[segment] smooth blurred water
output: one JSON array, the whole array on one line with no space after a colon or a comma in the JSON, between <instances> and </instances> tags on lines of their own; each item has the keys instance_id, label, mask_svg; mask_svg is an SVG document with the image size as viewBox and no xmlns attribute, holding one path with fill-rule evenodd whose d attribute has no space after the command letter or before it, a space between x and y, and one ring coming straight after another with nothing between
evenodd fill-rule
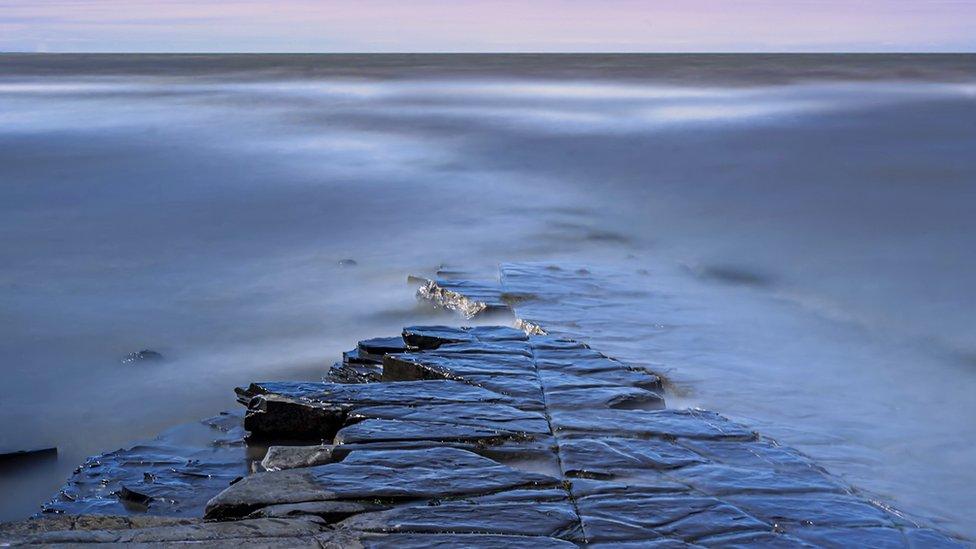
<instances>
[{"instance_id":1,"label":"smooth blurred water","mask_svg":"<svg viewBox=\"0 0 976 549\"><path fill-rule=\"evenodd\" d=\"M442 264L475 270L512 260L568 259L652 272L630 281L650 297L619 301L626 323L604 343L634 360L644 353L675 380L683 401L735 416L813 455L857 486L957 532L975 536L976 436L976 283L976 59L972 56L338 56L0 56L0 448L58 445L63 451L58 465L0 474L0 519L31 514L83 457L233 406L232 386L257 379L319 377L338 353L364 337L396 333L403 324L446 320L415 303L405 275L429 273ZM166 361L123 366L118 359L145 347L163 352Z\"/></svg>"}]
</instances>

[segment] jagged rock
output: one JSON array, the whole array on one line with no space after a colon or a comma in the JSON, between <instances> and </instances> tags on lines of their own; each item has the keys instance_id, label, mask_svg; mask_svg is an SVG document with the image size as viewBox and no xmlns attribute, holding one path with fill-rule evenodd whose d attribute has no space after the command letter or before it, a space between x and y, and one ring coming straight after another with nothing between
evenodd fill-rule
<instances>
[{"instance_id":1,"label":"jagged rock","mask_svg":"<svg viewBox=\"0 0 976 549\"><path fill-rule=\"evenodd\" d=\"M466 317L470 318L487 311L507 311L507 305L503 302L500 289L497 284L440 279L436 281L427 281L418 291L418 296L431 301L438 306L459 312Z\"/></svg>"},{"instance_id":2,"label":"jagged rock","mask_svg":"<svg viewBox=\"0 0 976 549\"><path fill-rule=\"evenodd\" d=\"M332 462L333 445L318 445L314 446L270 446L261 464L265 471L274 471L319 465Z\"/></svg>"}]
</instances>

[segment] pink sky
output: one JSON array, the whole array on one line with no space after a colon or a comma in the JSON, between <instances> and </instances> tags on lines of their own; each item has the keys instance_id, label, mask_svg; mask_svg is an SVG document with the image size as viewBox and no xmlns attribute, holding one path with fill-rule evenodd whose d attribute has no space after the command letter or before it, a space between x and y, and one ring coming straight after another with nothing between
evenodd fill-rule
<instances>
[{"instance_id":1,"label":"pink sky","mask_svg":"<svg viewBox=\"0 0 976 549\"><path fill-rule=\"evenodd\" d=\"M0 51L244 51L271 52L482 51L976 51L976 0L383 0L0 0Z\"/></svg>"}]
</instances>

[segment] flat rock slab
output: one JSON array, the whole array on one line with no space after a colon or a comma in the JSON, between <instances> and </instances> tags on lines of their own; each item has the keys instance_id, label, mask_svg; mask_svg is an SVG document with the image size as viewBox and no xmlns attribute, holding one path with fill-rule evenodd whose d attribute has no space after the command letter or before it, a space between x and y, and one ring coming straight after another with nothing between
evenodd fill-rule
<instances>
[{"instance_id":1,"label":"flat rock slab","mask_svg":"<svg viewBox=\"0 0 976 549\"><path fill-rule=\"evenodd\" d=\"M359 451L350 453L342 462L307 468L254 474L231 486L208 503L205 516L209 519L229 519L242 518L264 506L330 500L403 500L454 497L486 493L526 487L550 487L559 484L559 479L539 474L521 472L466 450L443 447L419 450Z\"/></svg>"},{"instance_id":2,"label":"flat rock slab","mask_svg":"<svg viewBox=\"0 0 976 549\"><path fill-rule=\"evenodd\" d=\"M419 382L354 384L295 382L273 382L255 383L239 393L249 398L255 396L271 394L279 396L349 408L355 406L378 405L397 405L464 403L496 403L512 405L519 403L508 397L473 386L455 383L448 380L432 380Z\"/></svg>"},{"instance_id":3,"label":"flat rock slab","mask_svg":"<svg viewBox=\"0 0 976 549\"><path fill-rule=\"evenodd\" d=\"M549 435L550 429L546 416L541 412L523 410L509 406L497 404L477 403L473 404L457 404L402 406L370 406L358 408L348 416L351 421L371 419L396 419L408 421L416 421L455 424L516 433Z\"/></svg>"},{"instance_id":4,"label":"flat rock slab","mask_svg":"<svg viewBox=\"0 0 976 549\"><path fill-rule=\"evenodd\" d=\"M753 441L759 436L753 431L712 412L701 410L661 410L657 411L594 409L592 410L554 410L551 415L552 424L558 434L569 437L584 437L600 434L607 436L644 438L651 437L674 439Z\"/></svg>"},{"instance_id":5,"label":"flat rock slab","mask_svg":"<svg viewBox=\"0 0 976 549\"><path fill-rule=\"evenodd\" d=\"M463 534L482 534L486 533L567 538L577 540L581 539L579 519L571 502L567 499L560 502L519 502L501 503L479 502L445 502L435 505L408 506L377 512L359 514L340 523L337 527L370 532L397 533L401 532L422 533L438 533L446 531Z\"/></svg>"}]
</instances>

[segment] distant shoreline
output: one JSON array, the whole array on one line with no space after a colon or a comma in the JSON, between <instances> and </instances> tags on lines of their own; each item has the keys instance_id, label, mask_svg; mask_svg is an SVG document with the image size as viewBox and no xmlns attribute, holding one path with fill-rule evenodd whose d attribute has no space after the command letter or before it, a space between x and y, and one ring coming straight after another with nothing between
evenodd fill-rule
<instances>
[{"instance_id":1,"label":"distant shoreline","mask_svg":"<svg viewBox=\"0 0 976 549\"><path fill-rule=\"evenodd\" d=\"M606 78L686 84L712 83L734 85L783 84L801 81L878 81L885 80L958 82L976 80L976 53L625 53L605 54L545 53L299 53L16 53L0 53L0 67L5 77L58 76L106 76L139 74L178 77L249 73L258 78L268 72L298 72L301 78L333 78L338 77L396 79L435 77L531 77L543 79L577 79Z\"/></svg>"}]
</instances>

